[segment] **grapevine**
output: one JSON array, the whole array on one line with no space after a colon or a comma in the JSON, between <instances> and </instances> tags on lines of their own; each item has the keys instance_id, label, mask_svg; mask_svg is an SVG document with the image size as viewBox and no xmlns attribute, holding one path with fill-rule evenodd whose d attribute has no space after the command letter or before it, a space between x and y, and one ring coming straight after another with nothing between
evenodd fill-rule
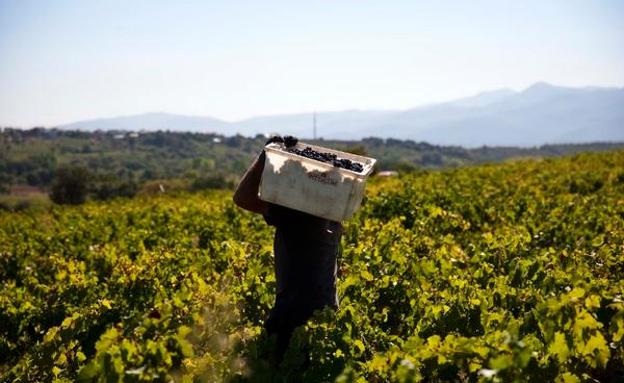
<instances>
[{"instance_id":1,"label":"grapevine","mask_svg":"<svg viewBox=\"0 0 624 383\"><path fill-rule=\"evenodd\" d=\"M275 295L272 254L273 231L261 217L235 208L227 191L134 198L0 214L0 380L49 382L90 381L263 381L414 382L449 381L476 382L614 382L624 374L624 151L581 155L555 160L536 160L406 175L398 178L369 180L367 202L353 219L345 223L339 267L340 310L321 312L296 332L281 368L272 368L266 358L272 346L261 327Z\"/></svg>"}]
</instances>

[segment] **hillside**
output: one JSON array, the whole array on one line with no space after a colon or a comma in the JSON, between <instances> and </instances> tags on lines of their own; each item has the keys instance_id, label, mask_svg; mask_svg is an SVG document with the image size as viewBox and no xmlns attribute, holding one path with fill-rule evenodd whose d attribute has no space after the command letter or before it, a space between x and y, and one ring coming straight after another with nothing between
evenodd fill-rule
<instances>
[{"instance_id":1,"label":"hillside","mask_svg":"<svg viewBox=\"0 0 624 383\"><path fill-rule=\"evenodd\" d=\"M345 224L339 268L340 311L320 313L296 334L281 370L269 368L264 359L270 346L261 326L276 293L272 267L272 231L261 217L236 209L227 191L119 200L73 207L53 207L48 211L0 214L0 381L146 381L269 381L412 382L423 381L612 382L624 375L624 261L620 255L624 240L624 152L583 154L561 159L536 160L416 174L399 178L374 180L368 187L368 201L355 217ZM309 350L308 366L302 369L302 346Z\"/></svg>"},{"instance_id":2,"label":"hillside","mask_svg":"<svg viewBox=\"0 0 624 383\"><path fill-rule=\"evenodd\" d=\"M197 116L187 116L164 113L147 113L138 115L96 119L71 123L61 126L66 130L75 130L94 131L98 130L107 131L166 131L191 132L222 132L226 131L227 123L214 118Z\"/></svg>"},{"instance_id":3,"label":"hillside","mask_svg":"<svg viewBox=\"0 0 624 383\"><path fill-rule=\"evenodd\" d=\"M317 113L317 135L326 139L358 140L371 136L428 142L437 145L448 145L468 147L491 146L516 146L527 147L547 144L599 142L624 142L624 89L591 87L579 88L562 87L543 83L537 83L518 93L508 89L500 89L457 100L403 110L352 110ZM208 117L193 117L160 113L151 113L142 115L85 121L64 125L61 129L98 130L160 130L209 132L227 135L241 134L247 136L273 133L288 134L309 138L312 134L312 113L306 113L255 117L239 121L227 122Z\"/></svg>"},{"instance_id":4,"label":"hillside","mask_svg":"<svg viewBox=\"0 0 624 383\"><path fill-rule=\"evenodd\" d=\"M181 180L190 188L221 187L232 186L262 148L266 138L261 136L251 138L210 134L167 132L128 133L124 132L91 132L35 129L29 130L16 130L6 129L0 133L0 193L26 185L31 187L49 190L59 169L70 166L84 168L89 173L92 192L102 198L109 198L119 194L128 196L152 181ZM377 159L379 170L412 171L416 169L437 169L503 161L512 158L557 156L585 151L595 151L608 150L624 146L624 144L606 144L558 145L529 148L497 147L485 147L474 149L433 145L423 142L369 137L360 141L310 141L322 146L365 153Z\"/></svg>"}]
</instances>

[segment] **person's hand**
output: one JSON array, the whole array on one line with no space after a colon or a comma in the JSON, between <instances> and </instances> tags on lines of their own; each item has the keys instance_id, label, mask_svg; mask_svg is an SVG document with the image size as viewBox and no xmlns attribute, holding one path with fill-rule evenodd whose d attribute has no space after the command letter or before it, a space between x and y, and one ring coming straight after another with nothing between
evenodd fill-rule
<instances>
[{"instance_id":1,"label":"person's hand","mask_svg":"<svg viewBox=\"0 0 624 383\"><path fill-rule=\"evenodd\" d=\"M282 137L282 136L277 135L270 138L266 141L265 146L270 144L273 143L283 143L287 149L294 146L298 143L298 139L296 137L292 136L286 136Z\"/></svg>"},{"instance_id":2,"label":"person's hand","mask_svg":"<svg viewBox=\"0 0 624 383\"><path fill-rule=\"evenodd\" d=\"M276 143L276 142L280 143L284 143L284 138L278 135L274 135L276 136L273 136L266 141L265 146L270 144L272 143Z\"/></svg>"},{"instance_id":3,"label":"person's hand","mask_svg":"<svg viewBox=\"0 0 624 383\"><path fill-rule=\"evenodd\" d=\"M298 139L296 137L292 136L285 136L284 139L284 143L287 148L293 147L294 146L298 143Z\"/></svg>"}]
</instances>

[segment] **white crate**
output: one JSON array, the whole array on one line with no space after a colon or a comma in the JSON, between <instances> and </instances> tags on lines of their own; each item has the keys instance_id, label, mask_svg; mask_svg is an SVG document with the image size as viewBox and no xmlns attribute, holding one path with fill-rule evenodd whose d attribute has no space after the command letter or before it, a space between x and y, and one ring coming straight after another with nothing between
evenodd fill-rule
<instances>
[{"instance_id":1,"label":"white crate","mask_svg":"<svg viewBox=\"0 0 624 383\"><path fill-rule=\"evenodd\" d=\"M301 150L308 146L319 152L335 153L339 158L344 158L361 163L364 167L362 173L336 167L329 163L322 162L304 157L288 152L282 144L276 143L269 144L265 147L266 157L259 193L259 198L265 201L304 212L330 220L339 222L352 217L360 206L364 193L366 179L373 169L375 159L299 142L296 147Z\"/></svg>"}]
</instances>

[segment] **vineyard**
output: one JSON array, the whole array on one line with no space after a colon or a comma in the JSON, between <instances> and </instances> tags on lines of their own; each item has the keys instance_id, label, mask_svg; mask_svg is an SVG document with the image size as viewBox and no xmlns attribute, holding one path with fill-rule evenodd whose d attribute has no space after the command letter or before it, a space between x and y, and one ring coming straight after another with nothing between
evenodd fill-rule
<instances>
[{"instance_id":1,"label":"vineyard","mask_svg":"<svg viewBox=\"0 0 624 383\"><path fill-rule=\"evenodd\" d=\"M624 378L624 152L617 151L551 160L533 160L444 171L421 172L396 178L371 180L363 209L345 224L339 267L340 310L320 312L295 334L280 370L272 368L264 359L272 345L261 327L273 300L272 230L261 218L234 207L230 193L222 191L128 199L15 213L0 213L0 382L130 381L195 382L299 381L312 382L618 382Z\"/></svg>"}]
</instances>

